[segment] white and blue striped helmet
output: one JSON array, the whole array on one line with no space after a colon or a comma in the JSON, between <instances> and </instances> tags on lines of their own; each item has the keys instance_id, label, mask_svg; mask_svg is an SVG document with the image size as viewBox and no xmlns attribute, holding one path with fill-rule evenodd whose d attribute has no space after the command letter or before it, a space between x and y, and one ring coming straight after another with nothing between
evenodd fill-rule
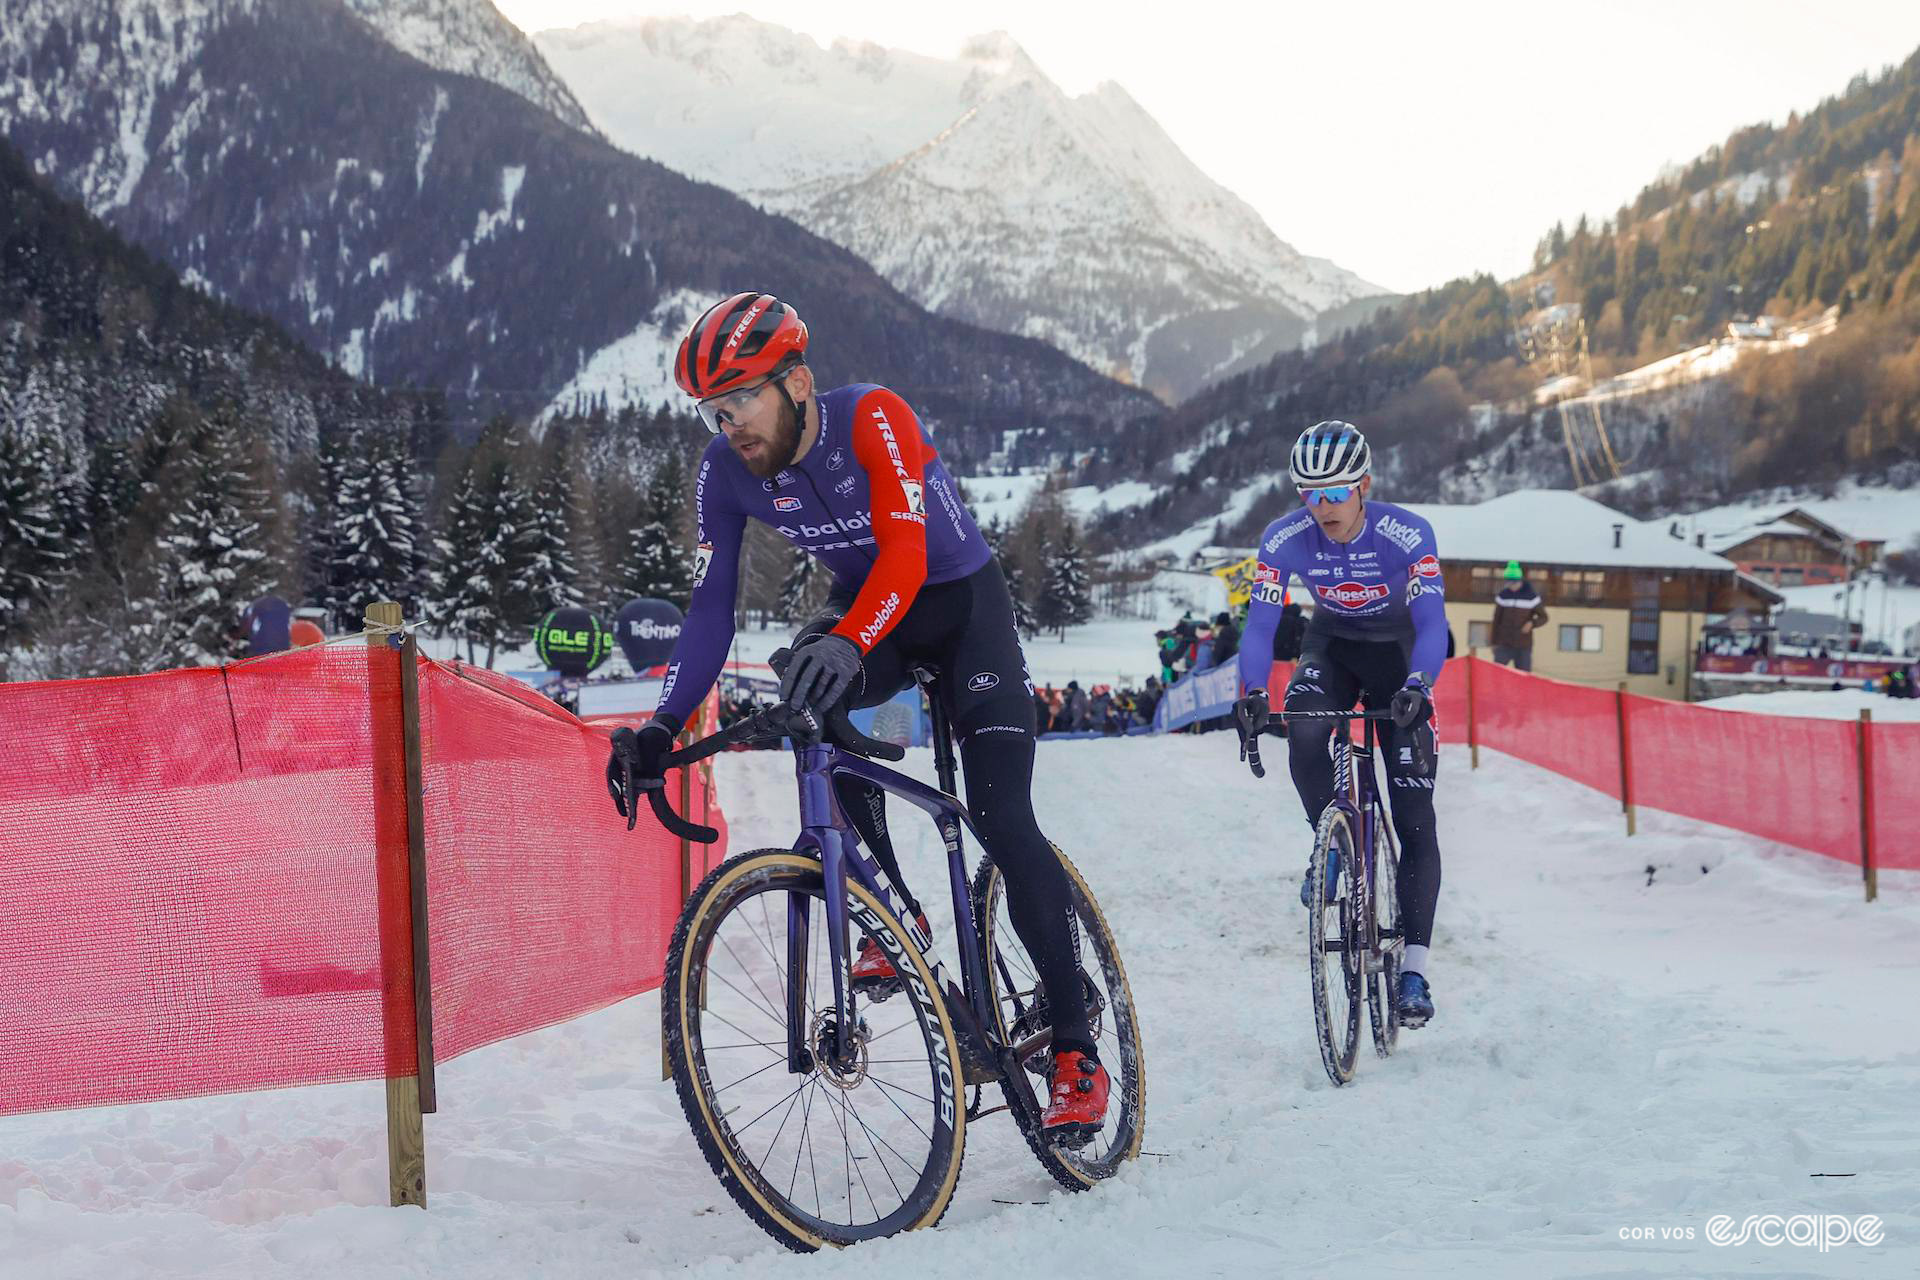
<instances>
[{"instance_id":1,"label":"white and blue striped helmet","mask_svg":"<svg viewBox=\"0 0 1920 1280\"><path fill-rule=\"evenodd\" d=\"M1356 426L1343 421L1331 420L1318 423L1301 433L1292 449L1290 464L1291 479L1297 488L1314 488L1354 484L1371 472L1371 453L1364 436Z\"/></svg>"}]
</instances>

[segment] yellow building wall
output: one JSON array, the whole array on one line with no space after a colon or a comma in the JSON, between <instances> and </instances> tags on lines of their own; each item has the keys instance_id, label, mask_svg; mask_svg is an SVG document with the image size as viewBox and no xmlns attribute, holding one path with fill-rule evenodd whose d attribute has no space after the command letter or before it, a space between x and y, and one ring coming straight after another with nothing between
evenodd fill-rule
<instances>
[{"instance_id":1,"label":"yellow building wall","mask_svg":"<svg viewBox=\"0 0 1920 1280\"><path fill-rule=\"evenodd\" d=\"M1628 675L1627 668L1629 613L1627 609L1548 605L1549 619L1534 635L1532 672L1562 681L1612 689L1625 682L1630 693L1685 701L1693 668L1692 646L1697 645L1707 615L1694 612L1689 633L1687 611L1663 611L1660 618L1660 671L1654 675ZM1495 606L1489 602L1448 602L1445 607L1458 655L1468 652L1469 622L1491 623ZM1600 625L1603 641L1599 652L1566 652L1558 649L1560 625ZM1492 659L1491 647L1479 648L1479 657Z\"/></svg>"}]
</instances>

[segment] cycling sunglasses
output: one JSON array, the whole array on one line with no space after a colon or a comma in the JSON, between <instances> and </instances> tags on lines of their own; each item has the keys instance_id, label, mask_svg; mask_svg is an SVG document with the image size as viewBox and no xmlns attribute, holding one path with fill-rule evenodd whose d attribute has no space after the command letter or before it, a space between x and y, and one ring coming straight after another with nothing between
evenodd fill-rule
<instances>
[{"instance_id":1,"label":"cycling sunglasses","mask_svg":"<svg viewBox=\"0 0 1920 1280\"><path fill-rule=\"evenodd\" d=\"M722 422L740 426L742 417L749 412L762 391L781 375L772 375L749 387L741 388L696 402L697 411L710 433L720 434Z\"/></svg>"},{"instance_id":2,"label":"cycling sunglasses","mask_svg":"<svg viewBox=\"0 0 1920 1280\"><path fill-rule=\"evenodd\" d=\"M1355 486L1348 485L1314 488L1303 488L1299 491L1306 505L1311 507L1317 504L1337 504L1346 501L1355 491Z\"/></svg>"}]
</instances>

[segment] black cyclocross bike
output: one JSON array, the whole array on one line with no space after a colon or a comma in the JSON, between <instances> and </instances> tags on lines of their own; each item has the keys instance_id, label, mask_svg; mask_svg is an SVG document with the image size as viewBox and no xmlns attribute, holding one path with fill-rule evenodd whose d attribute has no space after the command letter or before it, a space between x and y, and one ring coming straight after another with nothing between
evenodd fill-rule
<instances>
[{"instance_id":1,"label":"black cyclocross bike","mask_svg":"<svg viewBox=\"0 0 1920 1280\"><path fill-rule=\"evenodd\" d=\"M1310 887L1308 953L1317 1036L1323 1065L1336 1086L1351 1082L1356 1064L1363 990L1377 1056L1388 1057L1396 1045L1400 1024L1395 998L1404 946L1397 889L1398 848L1375 773L1376 722L1392 720L1388 711L1278 711L1271 714L1275 725L1304 720L1339 720L1332 742L1335 771L1334 795L1318 819L1308 873ZM1245 744L1245 758L1256 777L1265 777L1256 735ZM1353 746L1349 727L1354 719L1365 722L1363 745ZM1426 749L1416 742L1414 750L1424 757ZM1327 875L1330 857L1336 874Z\"/></svg>"},{"instance_id":2,"label":"black cyclocross bike","mask_svg":"<svg viewBox=\"0 0 1920 1280\"><path fill-rule=\"evenodd\" d=\"M770 1234L797 1252L849 1244L936 1224L947 1208L961 1169L966 1122L1007 1109L1042 1165L1065 1189L1082 1190L1112 1175L1141 1151L1144 1113L1144 1064L1137 1014L1112 935L1084 879L1062 854L1074 897L1074 943L1099 1057L1114 1078L1109 1110L1101 1131L1054 1142L1041 1132L1052 1059L1046 993L1011 925L1002 876L986 856L969 881L961 849L971 819L955 792L955 752L932 672L919 671L931 708L938 790L862 758L901 759L904 749L860 735L839 708L822 724L807 710L777 704L667 756L665 768L679 768L739 743L790 738L795 745L802 831L790 848L753 850L730 858L704 878L685 906L669 946L663 989L663 1037L680 1101L707 1160L737 1203ZM949 979L917 924L900 910L834 797L835 774L861 777L929 814L946 845L963 988ZM882 993L854 989L849 968L863 938L879 946L903 980ZM710 843L718 833L680 819L657 787L649 792L654 814L672 833ZM981 1086L998 1082L1005 1105L983 1110Z\"/></svg>"}]
</instances>

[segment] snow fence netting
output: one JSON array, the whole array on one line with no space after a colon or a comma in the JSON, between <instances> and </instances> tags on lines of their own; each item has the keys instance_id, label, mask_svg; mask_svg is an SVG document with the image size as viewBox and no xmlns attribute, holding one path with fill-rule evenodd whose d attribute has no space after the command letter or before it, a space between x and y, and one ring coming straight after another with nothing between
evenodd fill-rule
<instances>
[{"instance_id":1,"label":"snow fence netting","mask_svg":"<svg viewBox=\"0 0 1920 1280\"><path fill-rule=\"evenodd\" d=\"M586 725L520 684L483 670L427 662L420 670L435 1046L441 1059L532 1029L556 1023L659 985L667 943L682 904L681 846L644 811L631 834L612 807L605 781L608 732L625 717L604 717ZM725 823L714 800L710 764L669 775L667 793L677 811L722 831L721 843L692 847L688 877L694 884L725 855Z\"/></svg>"},{"instance_id":2,"label":"snow fence netting","mask_svg":"<svg viewBox=\"0 0 1920 1280\"><path fill-rule=\"evenodd\" d=\"M1860 856L1861 828L1857 724L1848 721L1765 715L1703 707L1627 694L1626 703L1630 802L1734 829L1857 864Z\"/></svg>"},{"instance_id":3,"label":"snow fence netting","mask_svg":"<svg viewBox=\"0 0 1920 1280\"><path fill-rule=\"evenodd\" d=\"M114 679L0 685L0 903L0 1114L412 1073L416 1064L411 1016L383 1018L383 1002L410 1008L407 954L380 942L408 937L399 653L347 642L233 665ZM631 835L610 808L603 780L606 728L512 698L435 663L420 664L427 864L438 1058L576 1015L656 985L681 886L680 844L645 819ZM718 826L709 780L695 768L693 813ZM692 851L692 877L721 856L721 845Z\"/></svg>"},{"instance_id":4,"label":"snow fence netting","mask_svg":"<svg viewBox=\"0 0 1920 1280\"><path fill-rule=\"evenodd\" d=\"M1479 659L1472 661L1472 718L1478 744L1542 767L1615 798L1621 797L1619 696L1615 691L1555 681ZM1456 722L1451 741L1465 741L1466 725ZM1467 671L1450 672L1464 691Z\"/></svg>"},{"instance_id":5,"label":"snow fence netting","mask_svg":"<svg viewBox=\"0 0 1920 1280\"><path fill-rule=\"evenodd\" d=\"M1897 723L1875 722L1870 729L1872 848L1876 868L1920 870L1920 834L1916 833L1914 818L1916 800L1920 800L1920 723Z\"/></svg>"}]
</instances>

